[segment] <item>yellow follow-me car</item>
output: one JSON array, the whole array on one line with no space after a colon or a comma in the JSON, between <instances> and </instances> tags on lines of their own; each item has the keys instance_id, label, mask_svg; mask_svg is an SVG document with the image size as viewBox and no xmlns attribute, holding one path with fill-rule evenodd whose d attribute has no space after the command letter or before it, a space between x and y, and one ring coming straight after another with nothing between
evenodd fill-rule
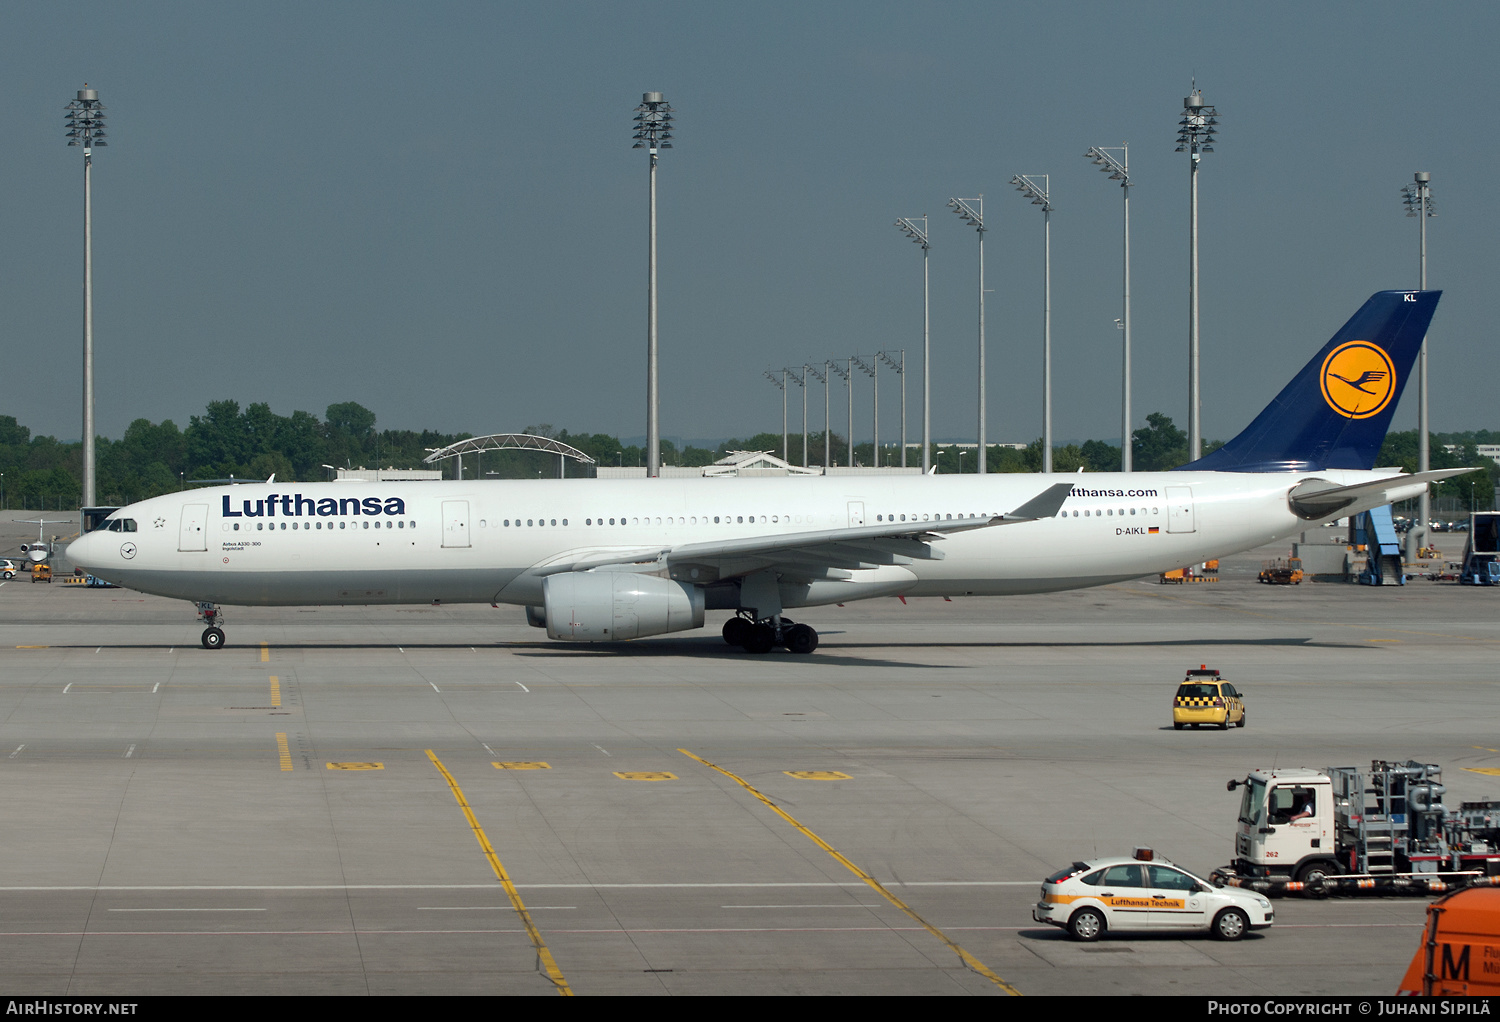
<instances>
[{"instance_id":1,"label":"yellow follow-me car","mask_svg":"<svg viewBox=\"0 0 1500 1022\"><path fill-rule=\"evenodd\" d=\"M1242 695L1229 682L1221 680L1219 670L1210 670L1203 664L1200 669L1187 671L1185 680L1179 685L1173 703L1173 727L1180 730L1189 725L1213 725L1226 730L1232 724L1238 727L1245 727L1246 713Z\"/></svg>"}]
</instances>

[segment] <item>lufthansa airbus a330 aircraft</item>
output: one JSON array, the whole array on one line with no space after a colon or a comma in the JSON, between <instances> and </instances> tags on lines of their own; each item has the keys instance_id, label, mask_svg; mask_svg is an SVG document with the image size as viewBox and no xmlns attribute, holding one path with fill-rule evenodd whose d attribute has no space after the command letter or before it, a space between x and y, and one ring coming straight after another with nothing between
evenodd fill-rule
<instances>
[{"instance_id":1,"label":"lufthansa airbus a330 aircraft","mask_svg":"<svg viewBox=\"0 0 1500 1022\"><path fill-rule=\"evenodd\" d=\"M1240 435L1206 457L1172 472L1051 475L838 476L801 478L289 483L238 485L168 494L124 507L68 547L70 561L100 578L147 593L193 601L206 624L201 643L211 650L224 644L221 605L515 603L553 639L608 642L700 628L707 608L736 610L722 631L727 642L759 654L781 645L797 654L815 650L818 633L784 615L790 610L884 596L1019 595L1094 586L1151 574L1287 538L1314 524L1419 495L1429 483L1468 469L1407 475L1374 463L1441 292L1376 293Z\"/></svg>"}]
</instances>

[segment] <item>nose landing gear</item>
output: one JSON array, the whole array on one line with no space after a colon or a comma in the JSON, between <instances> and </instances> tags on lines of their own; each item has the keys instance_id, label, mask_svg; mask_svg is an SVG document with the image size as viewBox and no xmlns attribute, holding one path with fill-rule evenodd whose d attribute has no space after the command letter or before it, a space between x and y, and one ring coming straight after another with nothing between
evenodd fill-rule
<instances>
[{"instance_id":1,"label":"nose landing gear","mask_svg":"<svg viewBox=\"0 0 1500 1022\"><path fill-rule=\"evenodd\" d=\"M201 643L205 649L217 649L222 648L225 642L225 633L218 625L222 622L223 616L222 612L215 604L199 602L195 604L199 619L209 626L202 632Z\"/></svg>"}]
</instances>

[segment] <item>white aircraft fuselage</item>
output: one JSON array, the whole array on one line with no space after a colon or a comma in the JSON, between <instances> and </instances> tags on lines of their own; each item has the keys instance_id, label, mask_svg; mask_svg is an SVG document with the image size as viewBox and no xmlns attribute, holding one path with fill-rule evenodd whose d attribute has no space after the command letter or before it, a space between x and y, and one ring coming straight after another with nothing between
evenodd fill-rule
<instances>
[{"instance_id":1,"label":"white aircraft fuselage","mask_svg":"<svg viewBox=\"0 0 1500 1022\"><path fill-rule=\"evenodd\" d=\"M839 603L878 595L951 596L1037 593L1093 586L1172 569L1284 539L1314 525L1292 513L1288 491L1310 477L1345 486L1394 477L1395 470L1294 473L1205 472L793 477L786 478L254 484L185 491L138 502L112 516L134 522L134 532L101 530L81 537L69 549L69 559L99 577L146 593L228 605L475 603L541 604L546 567L562 560L754 537L796 538L797 534L879 525L987 519L1008 513L1060 481L1074 485L1056 516L949 534L933 543L940 557L854 570L811 587L783 586L784 607ZM710 586L727 575L721 563L718 577L678 579ZM1424 484L1413 481L1403 488L1419 494ZM708 606L733 606L710 596ZM651 571L645 560L631 570Z\"/></svg>"}]
</instances>

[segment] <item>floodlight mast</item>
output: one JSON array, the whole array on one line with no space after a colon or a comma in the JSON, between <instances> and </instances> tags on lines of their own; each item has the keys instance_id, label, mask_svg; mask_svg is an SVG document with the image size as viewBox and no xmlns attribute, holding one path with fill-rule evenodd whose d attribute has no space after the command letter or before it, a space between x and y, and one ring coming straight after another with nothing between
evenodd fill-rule
<instances>
[{"instance_id":1,"label":"floodlight mast","mask_svg":"<svg viewBox=\"0 0 1500 1022\"><path fill-rule=\"evenodd\" d=\"M96 446L94 404L93 355L92 245L91 168L93 147L107 147L103 127L106 116L97 91L86 86L77 91L77 98L65 108L68 146L82 146L84 158L84 229L83 366L82 424L83 430L83 472L82 507L96 506Z\"/></svg>"},{"instance_id":2,"label":"floodlight mast","mask_svg":"<svg viewBox=\"0 0 1500 1022\"><path fill-rule=\"evenodd\" d=\"M1128 142L1118 147L1093 147L1084 155L1103 171L1109 174L1109 180L1120 180L1124 205L1123 318L1118 323L1123 333L1122 372L1122 434L1121 467L1123 472L1133 472L1131 396L1131 338L1129 189L1131 185L1128 166ZM1119 159L1114 156L1115 151L1120 154Z\"/></svg>"},{"instance_id":3,"label":"floodlight mast","mask_svg":"<svg viewBox=\"0 0 1500 1022\"><path fill-rule=\"evenodd\" d=\"M978 313L978 474L987 474L986 412L984 285L984 265L983 246L985 230L982 207L983 194L974 199L950 198L948 204L965 223L976 228L978 235L979 298Z\"/></svg>"},{"instance_id":4,"label":"floodlight mast","mask_svg":"<svg viewBox=\"0 0 1500 1022\"><path fill-rule=\"evenodd\" d=\"M1176 151L1190 153L1190 275L1189 288L1190 310L1189 335L1189 458L1196 461L1202 454L1199 310L1198 201L1197 177L1201 155L1212 151L1218 124L1215 107L1204 103L1201 90L1196 90L1195 85L1184 101L1183 115L1180 121Z\"/></svg>"},{"instance_id":5,"label":"floodlight mast","mask_svg":"<svg viewBox=\"0 0 1500 1022\"><path fill-rule=\"evenodd\" d=\"M899 360L892 359L889 353L883 351L877 352L876 357L884 361L897 372L901 380L901 425L900 429L901 445L901 454L900 463L902 468L907 467L906 439L907 434L906 423L905 352L902 348L899 352Z\"/></svg>"},{"instance_id":6,"label":"floodlight mast","mask_svg":"<svg viewBox=\"0 0 1500 1022\"><path fill-rule=\"evenodd\" d=\"M647 442L647 476L653 478L660 476L660 448L658 362L656 182L656 173L659 149L672 148L671 122L673 110L660 92L643 93L642 104L636 108L634 148L647 148L649 153L648 355L647 401L648 405Z\"/></svg>"},{"instance_id":7,"label":"floodlight mast","mask_svg":"<svg viewBox=\"0 0 1500 1022\"><path fill-rule=\"evenodd\" d=\"M821 370L809 364L804 366L804 373L824 384L825 398L825 453L824 468L827 469L830 465L831 448L829 411L828 407L829 393L828 380L826 371L828 363L824 362Z\"/></svg>"},{"instance_id":8,"label":"floodlight mast","mask_svg":"<svg viewBox=\"0 0 1500 1022\"><path fill-rule=\"evenodd\" d=\"M783 430L782 435L783 441L782 456L783 460L788 460L788 437L787 404L786 372L783 368L780 380L770 369L764 372L765 377L780 389L782 393Z\"/></svg>"},{"instance_id":9,"label":"floodlight mast","mask_svg":"<svg viewBox=\"0 0 1500 1022\"><path fill-rule=\"evenodd\" d=\"M804 367L804 373L800 376L795 369L783 368L784 378L802 387L802 396L803 412L802 417L803 455L802 459L803 467L807 467L808 456L807 422L807 382Z\"/></svg>"},{"instance_id":10,"label":"floodlight mast","mask_svg":"<svg viewBox=\"0 0 1500 1022\"><path fill-rule=\"evenodd\" d=\"M845 381L848 394L848 430L847 459L849 467L854 467L853 414L853 359L849 358L847 367L841 367L837 361L830 360L827 364L828 368L839 376Z\"/></svg>"},{"instance_id":11,"label":"floodlight mast","mask_svg":"<svg viewBox=\"0 0 1500 1022\"><path fill-rule=\"evenodd\" d=\"M1044 295L1043 338L1043 473L1049 473L1053 471L1052 428L1051 336L1050 331L1051 310L1050 293L1050 214L1053 208L1050 203L1050 176L1044 175L1015 175L1010 183L1033 204L1041 207L1044 217Z\"/></svg>"},{"instance_id":12,"label":"floodlight mast","mask_svg":"<svg viewBox=\"0 0 1500 1022\"><path fill-rule=\"evenodd\" d=\"M1429 172L1416 172L1414 182L1404 187L1402 193L1407 216L1419 219L1419 288L1425 291L1427 287L1427 271L1426 220L1436 215L1431 193ZM1424 336L1418 359L1418 472L1424 472L1430 469L1430 455L1427 340ZM1425 488L1420 496L1417 526L1407 531L1407 560L1415 561L1421 547L1427 543L1430 525L1430 488Z\"/></svg>"},{"instance_id":13,"label":"floodlight mast","mask_svg":"<svg viewBox=\"0 0 1500 1022\"><path fill-rule=\"evenodd\" d=\"M853 365L857 367L871 377L873 381L873 427L872 450L872 467L878 468L880 463L879 455L880 451L878 439L879 417L878 390L878 371L879 357L872 356L869 366L857 356L852 356L850 360Z\"/></svg>"},{"instance_id":14,"label":"floodlight mast","mask_svg":"<svg viewBox=\"0 0 1500 1022\"><path fill-rule=\"evenodd\" d=\"M928 218L925 214L918 218L899 218L894 224L904 231L913 242L919 244L923 252L924 305L923 360L923 429L922 468L925 476L931 469L930 362L930 293L928 267L930 246L928 231ZM904 434L903 430L903 463L904 467Z\"/></svg>"}]
</instances>

